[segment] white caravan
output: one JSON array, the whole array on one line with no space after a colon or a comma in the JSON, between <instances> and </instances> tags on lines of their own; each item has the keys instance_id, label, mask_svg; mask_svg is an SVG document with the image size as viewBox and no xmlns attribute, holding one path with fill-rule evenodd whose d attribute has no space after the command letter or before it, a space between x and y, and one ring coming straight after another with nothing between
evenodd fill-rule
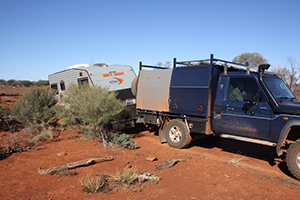
<instances>
[{"instance_id":1,"label":"white caravan","mask_svg":"<svg viewBox=\"0 0 300 200\"><path fill-rule=\"evenodd\" d=\"M57 90L57 93L60 94L65 90L71 85L83 84L87 84L90 86L95 86L108 87L110 91L115 91L118 93L117 98L124 100L133 99L134 97L131 91L131 84L136 75L132 67L127 65L116 65L96 64L92 66L88 66L88 64L78 64L69 67L65 70L52 74L48 76L49 80L50 87Z\"/></svg>"}]
</instances>

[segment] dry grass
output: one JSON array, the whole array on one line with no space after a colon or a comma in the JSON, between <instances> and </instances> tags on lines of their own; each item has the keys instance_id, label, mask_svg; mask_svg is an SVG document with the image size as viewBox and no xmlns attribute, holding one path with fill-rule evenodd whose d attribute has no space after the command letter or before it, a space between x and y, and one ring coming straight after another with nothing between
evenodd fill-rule
<instances>
[{"instance_id":1,"label":"dry grass","mask_svg":"<svg viewBox=\"0 0 300 200\"><path fill-rule=\"evenodd\" d=\"M28 137L30 137L29 138L27 142L28 144L32 145L36 143L42 141L51 140L53 139L52 130L53 132L53 127L47 127L41 128L32 126L28 126L22 130L22 133Z\"/></svg>"},{"instance_id":2,"label":"dry grass","mask_svg":"<svg viewBox=\"0 0 300 200\"><path fill-rule=\"evenodd\" d=\"M239 151L234 157L233 159L226 161L225 162L225 163L230 164L237 166L246 166L244 165L246 164L241 161L245 159L244 158L240 153Z\"/></svg>"},{"instance_id":3,"label":"dry grass","mask_svg":"<svg viewBox=\"0 0 300 200\"><path fill-rule=\"evenodd\" d=\"M105 192L109 191L108 183L106 178L103 174L94 178L91 177L91 173L86 176L81 178L80 181L80 185L83 191L83 192L90 193Z\"/></svg>"},{"instance_id":4,"label":"dry grass","mask_svg":"<svg viewBox=\"0 0 300 200\"><path fill-rule=\"evenodd\" d=\"M124 169L125 170L121 173L120 173L117 168L116 175L121 183L123 183L129 185L133 183L137 178L137 171L136 167L130 168L126 166Z\"/></svg>"}]
</instances>

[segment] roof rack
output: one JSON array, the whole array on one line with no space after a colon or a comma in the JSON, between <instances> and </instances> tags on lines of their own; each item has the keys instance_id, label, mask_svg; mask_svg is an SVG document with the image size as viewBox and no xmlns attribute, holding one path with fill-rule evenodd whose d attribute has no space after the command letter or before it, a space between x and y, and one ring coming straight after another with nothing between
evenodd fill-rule
<instances>
[{"instance_id":1,"label":"roof rack","mask_svg":"<svg viewBox=\"0 0 300 200\"><path fill-rule=\"evenodd\" d=\"M219 65L224 67L224 75L227 75L228 69L229 68L235 69L237 70L241 70L246 72L246 75L250 75L250 71L251 72L259 73L257 69L253 69L247 64L249 63L244 64L228 61L223 60L214 58L214 56L212 53L210 56L210 59L197 60L185 61L177 61L175 57L173 60L173 68L176 68L177 65L186 66L192 66L211 65ZM170 69L165 67L154 66L142 65L142 62L140 62L140 70L144 67L160 69ZM276 74L271 72L267 72L267 74L269 74L276 75Z\"/></svg>"},{"instance_id":2,"label":"roof rack","mask_svg":"<svg viewBox=\"0 0 300 200\"><path fill-rule=\"evenodd\" d=\"M213 54L211 54L210 57L210 59L199 60L187 61L183 61L177 62L175 57L174 59L173 66L175 68L177 64L182 65L191 66L208 65L212 64L216 64L220 65L224 67L224 72L225 76L227 74L227 70L228 68L232 68L240 70L246 71L248 76L250 74L250 70L252 72L257 72L256 70L252 69L248 66L248 63L244 64L227 61L219 59L215 59L213 56Z\"/></svg>"},{"instance_id":3,"label":"roof rack","mask_svg":"<svg viewBox=\"0 0 300 200\"><path fill-rule=\"evenodd\" d=\"M153 66L147 65L143 65L141 61L139 63L139 70L142 70L143 67L149 68L160 69L169 69L171 68L165 67Z\"/></svg>"}]
</instances>

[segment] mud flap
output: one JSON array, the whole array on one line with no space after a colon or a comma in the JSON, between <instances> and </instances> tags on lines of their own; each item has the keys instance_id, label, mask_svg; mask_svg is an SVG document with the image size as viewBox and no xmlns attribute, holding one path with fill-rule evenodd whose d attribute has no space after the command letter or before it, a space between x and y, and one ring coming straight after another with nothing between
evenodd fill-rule
<instances>
[{"instance_id":1,"label":"mud flap","mask_svg":"<svg viewBox=\"0 0 300 200\"><path fill-rule=\"evenodd\" d=\"M159 139L161 143L163 143L167 142L165 135L165 128L163 129L159 128L158 133L159 131Z\"/></svg>"}]
</instances>

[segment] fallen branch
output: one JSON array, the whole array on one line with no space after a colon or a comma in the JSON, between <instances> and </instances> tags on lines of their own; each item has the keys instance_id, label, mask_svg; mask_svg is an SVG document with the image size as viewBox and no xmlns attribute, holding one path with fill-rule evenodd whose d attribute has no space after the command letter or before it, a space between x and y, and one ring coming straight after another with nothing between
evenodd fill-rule
<instances>
[{"instance_id":1,"label":"fallen branch","mask_svg":"<svg viewBox=\"0 0 300 200\"><path fill-rule=\"evenodd\" d=\"M43 146L39 147L28 147L28 150L26 151L37 151L38 150L48 148L46 146Z\"/></svg>"},{"instance_id":2,"label":"fallen branch","mask_svg":"<svg viewBox=\"0 0 300 200\"><path fill-rule=\"evenodd\" d=\"M106 157L96 158L91 158L74 162L58 166L54 167L44 170L39 166L37 170L39 174L46 175L44 174L48 174L52 175L58 171L61 171L63 169L73 169L80 166L85 166L96 163L108 161L110 161L114 159L110 156Z\"/></svg>"},{"instance_id":3,"label":"fallen branch","mask_svg":"<svg viewBox=\"0 0 300 200\"><path fill-rule=\"evenodd\" d=\"M178 159L169 159L165 160L165 163L161 164L155 165L156 169L154 170L156 171L172 167L178 162L180 161L184 162L186 160Z\"/></svg>"}]
</instances>

